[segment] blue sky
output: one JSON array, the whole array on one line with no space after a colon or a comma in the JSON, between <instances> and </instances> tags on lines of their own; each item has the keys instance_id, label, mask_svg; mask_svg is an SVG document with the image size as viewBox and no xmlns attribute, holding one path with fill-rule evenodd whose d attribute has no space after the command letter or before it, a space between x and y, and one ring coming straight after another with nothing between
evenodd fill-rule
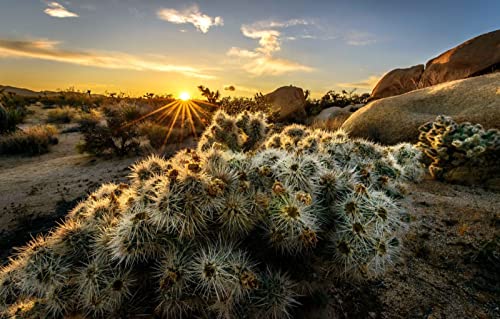
<instances>
[{"instance_id":1,"label":"blue sky","mask_svg":"<svg viewBox=\"0 0 500 319\"><path fill-rule=\"evenodd\" d=\"M228 84L237 87L235 92L223 91L227 95L250 95L258 91L266 92L282 85L294 84L312 90L316 97L330 89L357 88L361 92L368 91L385 72L397 67L405 67L421 63L474 36L500 28L500 0L459 1L374 1L235 1L222 0L204 1L114 0L47 1L39 0L0 0L0 84L14 85L36 89L63 89L72 86L82 90L91 89L95 92L122 91L136 95L149 92L178 94L181 90L196 93L196 87L199 83L222 91Z\"/></svg>"}]
</instances>

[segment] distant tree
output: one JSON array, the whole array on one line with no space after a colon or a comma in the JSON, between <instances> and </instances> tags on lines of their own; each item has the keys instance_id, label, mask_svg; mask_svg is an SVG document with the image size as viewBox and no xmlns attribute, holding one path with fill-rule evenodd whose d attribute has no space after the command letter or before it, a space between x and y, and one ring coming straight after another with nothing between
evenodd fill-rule
<instances>
[{"instance_id":1,"label":"distant tree","mask_svg":"<svg viewBox=\"0 0 500 319\"><path fill-rule=\"evenodd\" d=\"M147 99L153 99L155 95L154 93L145 93L143 97Z\"/></svg>"},{"instance_id":2,"label":"distant tree","mask_svg":"<svg viewBox=\"0 0 500 319\"><path fill-rule=\"evenodd\" d=\"M307 88L304 92L304 97L306 101L309 97L310 95L310 90L308 89Z\"/></svg>"},{"instance_id":3,"label":"distant tree","mask_svg":"<svg viewBox=\"0 0 500 319\"><path fill-rule=\"evenodd\" d=\"M219 91L211 91L209 88L202 85L199 85L198 87L199 91L200 89L201 95L205 97L209 103L215 104L217 103L221 96Z\"/></svg>"}]
</instances>

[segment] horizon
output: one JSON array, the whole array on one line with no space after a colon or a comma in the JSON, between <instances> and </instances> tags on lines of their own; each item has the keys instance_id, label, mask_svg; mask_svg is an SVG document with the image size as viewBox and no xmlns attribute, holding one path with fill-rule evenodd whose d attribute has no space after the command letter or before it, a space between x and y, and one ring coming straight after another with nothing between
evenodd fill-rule
<instances>
[{"instance_id":1,"label":"horizon","mask_svg":"<svg viewBox=\"0 0 500 319\"><path fill-rule=\"evenodd\" d=\"M384 73L393 69L422 64L451 48L478 35L498 29L498 21L492 12L500 12L500 3L496 1L458 3L454 1L423 2L410 4L391 1L376 3L369 1L319 1L312 4L302 1L274 1L270 3L259 1L248 3L226 1L208 2L110 0L106 1L25 1L3 0L0 15L0 84L38 91L56 91L70 88L100 94L107 92L122 92L131 96L140 96L147 92L153 92L159 95L170 93L177 97L182 91L198 97L197 86L202 85L221 92L224 96L252 96L258 92L267 93L281 86L292 85L311 90L313 98L318 98L329 90L356 89L358 93L369 92ZM233 85L236 91L224 90Z\"/></svg>"}]
</instances>

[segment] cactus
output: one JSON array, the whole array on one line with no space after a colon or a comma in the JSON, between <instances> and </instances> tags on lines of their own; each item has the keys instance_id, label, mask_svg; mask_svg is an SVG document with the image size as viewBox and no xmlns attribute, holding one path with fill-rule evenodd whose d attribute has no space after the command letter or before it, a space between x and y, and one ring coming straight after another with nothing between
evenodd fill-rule
<instances>
[{"instance_id":1,"label":"cactus","mask_svg":"<svg viewBox=\"0 0 500 319\"><path fill-rule=\"evenodd\" d=\"M129 184L105 184L91 194L68 214L66 221L46 236L36 238L20 251L0 272L0 314L13 317L60 317L72 312L80 312L92 317L112 316L134 307L146 307L163 317L289 318L300 304L301 295L311 292L297 283L315 280L326 281L330 275L358 280L379 276L397 260L406 223L397 198L404 196L404 184L421 178L420 151L410 144L385 147L360 139L350 139L344 131L326 132L295 124L270 133L263 114L244 113L232 117L221 111L214 114L213 121L200 140L196 150L182 150L168 160L152 156L132 166ZM317 275L309 276L313 268Z\"/></svg>"},{"instance_id":2,"label":"cactus","mask_svg":"<svg viewBox=\"0 0 500 319\"><path fill-rule=\"evenodd\" d=\"M472 167L494 165L500 160L500 131L496 129L485 130L480 124L473 124L466 122L457 124L451 117L440 115L434 121L423 124L419 129L420 133L418 146L428 158L432 161L429 166L429 170L432 176L438 179L444 179L447 173L458 167L465 166Z\"/></svg>"}]
</instances>

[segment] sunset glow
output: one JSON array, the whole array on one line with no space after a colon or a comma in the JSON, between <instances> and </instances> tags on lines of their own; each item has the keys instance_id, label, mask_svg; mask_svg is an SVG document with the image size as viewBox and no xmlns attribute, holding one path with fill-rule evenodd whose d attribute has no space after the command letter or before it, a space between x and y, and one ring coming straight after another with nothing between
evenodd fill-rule
<instances>
[{"instance_id":1,"label":"sunset glow","mask_svg":"<svg viewBox=\"0 0 500 319\"><path fill-rule=\"evenodd\" d=\"M191 99L189 98L191 98L189 93L185 92L183 92L179 95L179 99L183 101L187 101Z\"/></svg>"}]
</instances>

